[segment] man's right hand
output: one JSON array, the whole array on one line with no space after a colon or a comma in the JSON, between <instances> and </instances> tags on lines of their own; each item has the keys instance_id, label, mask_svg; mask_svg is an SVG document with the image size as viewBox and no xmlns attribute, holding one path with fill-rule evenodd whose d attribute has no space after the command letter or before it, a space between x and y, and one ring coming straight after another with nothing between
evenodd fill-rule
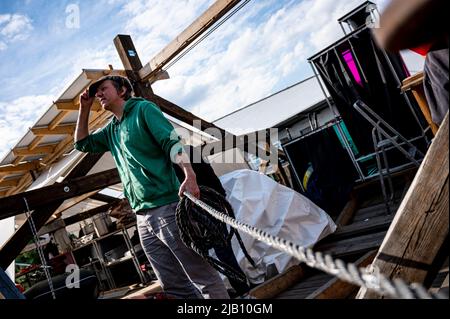
<instances>
[{"instance_id":1,"label":"man's right hand","mask_svg":"<svg viewBox=\"0 0 450 319\"><path fill-rule=\"evenodd\" d=\"M94 101L95 97L89 97L89 92L87 88L80 96L79 103L80 101L80 111L89 111L91 108Z\"/></svg>"}]
</instances>

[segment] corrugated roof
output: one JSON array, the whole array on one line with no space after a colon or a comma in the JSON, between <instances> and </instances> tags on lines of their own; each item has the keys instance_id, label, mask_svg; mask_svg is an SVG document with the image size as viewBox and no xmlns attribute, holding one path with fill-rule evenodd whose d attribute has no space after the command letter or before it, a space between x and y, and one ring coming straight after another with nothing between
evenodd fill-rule
<instances>
[{"instance_id":1,"label":"corrugated roof","mask_svg":"<svg viewBox=\"0 0 450 319\"><path fill-rule=\"evenodd\" d=\"M317 78L313 76L265 98L242 108L216 120L213 123L237 135L243 134L256 131L267 128L274 127L278 124L292 117L301 112L303 112L325 100L325 96L321 89Z\"/></svg>"}]
</instances>

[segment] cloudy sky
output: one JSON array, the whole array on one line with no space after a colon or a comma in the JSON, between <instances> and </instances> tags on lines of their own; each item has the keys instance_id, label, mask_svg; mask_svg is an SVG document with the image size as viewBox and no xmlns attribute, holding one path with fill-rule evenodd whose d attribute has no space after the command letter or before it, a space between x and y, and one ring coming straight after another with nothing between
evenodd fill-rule
<instances>
[{"instance_id":1,"label":"cloudy sky","mask_svg":"<svg viewBox=\"0 0 450 319\"><path fill-rule=\"evenodd\" d=\"M123 67L113 44L114 37L118 34L130 34L144 65L197 17L212 4L214 0L83 0L76 1L24 0L13 1L0 0L0 139L0 160L9 151L63 91L80 73L83 68L107 68L110 63L116 68ZM210 121L302 80L313 74L305 59L343 35L336 19L364 1L362 0L251 0L249 3L168 70L171 79L155 83L153 89L158 94ZM377 0L379 7L384 8L388 0Z\"/></svg>"}]
</instances>

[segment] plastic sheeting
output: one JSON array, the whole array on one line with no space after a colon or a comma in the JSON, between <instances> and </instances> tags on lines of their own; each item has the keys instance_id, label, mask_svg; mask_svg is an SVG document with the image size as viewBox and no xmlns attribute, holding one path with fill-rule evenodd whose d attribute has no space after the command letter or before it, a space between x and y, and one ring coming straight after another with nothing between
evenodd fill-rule
<instances>
[{"instance_id":1,"label":"plastic sheeting","mask_svg":"<svg viewBox=\"0 0 450 319\"><path fill-rule=\"evenodd\" d=\"M267 176L251 170L237 170L221 176L220 179L227 193L227 198L234 210L237 220L263 230L271 234L291 241L305 247L311 247L320 239L336 231L336 225L326 212L302 195L289 188L279 184ZM232 242L237 261L251 282L257 284L263 282L268 271L272 272L273 264L279 273L300 262L297 259L270 246L241 231L239 232L247 250L257 265L257 269L251 266L239 246L234 236Z\"/></svg>"}]
</instances>

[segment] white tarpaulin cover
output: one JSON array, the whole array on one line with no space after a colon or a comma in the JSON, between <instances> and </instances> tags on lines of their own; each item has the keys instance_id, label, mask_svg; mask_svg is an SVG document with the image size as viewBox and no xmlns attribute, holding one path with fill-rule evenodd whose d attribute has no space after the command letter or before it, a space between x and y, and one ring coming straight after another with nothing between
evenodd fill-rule
<instances>
[{"instance_id":1,"label":"white tarpaulin cover","mask_svg":"<svg viewBox=\"0 0 450 319\"><path fill-rule=\"evenodd\" d=\"M245 169L231 172L219 177L227 193L227 198L234 210L237 220L265 231L271 234L291 241L305 247L311 247L320 239L334 232L337 227L327 213L304 196L287 187L279 184L270 178L255 171ZM253 268L244 255L235 237L233 237L232 243L236 258L241 267L251 282L257 284L263 282L269 265L274 264L278 272L282 272L292 266L299 263L297 259L262 242L241 231L240 234L246 249L257 265L257 269Z\"/></svg>"}]
</instances>

